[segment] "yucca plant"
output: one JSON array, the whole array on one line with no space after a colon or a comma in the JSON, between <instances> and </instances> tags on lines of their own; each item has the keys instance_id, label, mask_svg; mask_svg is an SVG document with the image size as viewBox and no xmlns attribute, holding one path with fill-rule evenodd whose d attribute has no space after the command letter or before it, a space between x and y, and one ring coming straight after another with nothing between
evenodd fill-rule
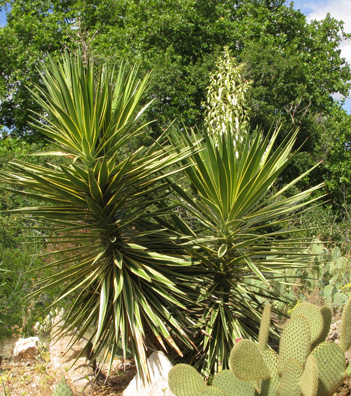
<instances>
[{"instance_id":1,"label":"yucca plant","mask_svg":"<svg viewBox=\"0 0 351 396\"><path fill-rule=\"evenodd\" d=\"M53 63L41 73L44 89L37 88L33 95L43 110L43 116L37 115L33 125L51 140L58 148L56 152L44 153L49 156L65 156L68 164L43 167L17 161L10 164L11 170L1 174L1 181L7 185L16 187L16 192L37 200L39 205L15 210L28 216L42 233L38 238L57 248L42 254L52 260L46 265L57 269L57 273L41 281L37 294L61 284L61 291L54 304L69 296L74 296L74 302L63 319L63 334L74 330L73 343L89 330L93 344L92 360L101 355L104 360L111 352L111 362L120 344L125 357L127 348L134 354L139 372L144 378L148 377L146 358L147 336L165 347L165 342L181 354L173 336L180 343L191 345L184 331L187 325L176 311L184 309L188 296L175 286L178 281L187 283L191 279L187 272L191 261L178 249L178 236L158 221L173 210L166 206L157 205L167 197L168 191L163 182L164 178L175 172L174 164L188 155L189 148L184 147L176 152L173 148L164 146L161 137L148 148L141 147L133 152L128 151L129 144L135 136L147 130L139 119L148 105L140 110L139 104L148 82L149 75L139 82L136 67L129 72L123 64L117 72L105 66L96 67L93 59L84 64L80 57L66 54L60 64Z\"/></svg>"},{"instance_id":2,"label":"yucca plant","mask_svg":"<svg viewBox=\"0 0 351 396\"><path fill-rule=\"evenodd\" d=\"M293 224L294 217L313 201L311 194L322 185L289 197L289 189L306 176L307 172L281 189L277 188L280 176L294 157L293 149L297 132L288 137L277 147L276 142L279 129L264 136L262 132L248 130L249 113L245 94L251 84L242 77L244 65L239 66L226 48L217 63L217 69L212 77L208 92L208 102L206 106L206 127L202 134L192 132L188 134L173 132L172 139L177 149L192 146L201 136L203 140L198 151L194 152L191 158L184 160L186 179L181 187L173 184L178 196L177 203L189 217L196 220L190 228L178 218L177 223L183 233L190 238L186 245L189 253L197 263L197 270L203 284L195 285L200 295L197 301L203 310L194 309L194 315L198 315L198 333L196 338L197 350L189 355L206 374L228 367L228 358L236 338L257 337L263 298L278 299L285 296L275 295L270 283L280 281L279 275L282 269L309 265L301 251L301 240L289 240L288 236L297 230L285 229L285 223Z\"/></svg>"},{"instance_id":3,"label":"yucca plant","mask_svg":"<svg viewBox=\"0 0 351 396\"><path fill-rule=\"evenodd\" d=\"M228 367L228 358L236 338L244 337L248 338L257 336L263 299L259 297L274 299L280 298L273 293L270 282L279 282L279 274L282 269L309 265L301 251L302 240L289 240L288 236L293 230L284 228L284 224L293 222L294 216L315 200L311 195L320 185L292 196L286 196L285 193L306 175L301 176L283 188L277 189L274 185L293 157L292 151L296 136L296 132L277 148L273 149L279 130L275 131L271 136L264 137L259 133L244 140L237 157L233 134L229 132L214 140L208 132L203 133L205 139L201 150L185 161L190 165L184 171L188 180L189 189L172 185L180 198L177 203L184 208L189 216L197 219L197 225L191 229L177 221L184 233L188 233L188 251L198 263L197 270L203 281L198 302L203 308L198 322L199 330L196 341L198 349L197 356L197 364L206 373ZM182 134L175 134L174 139L178 147L181 140L185 147L191 146L191 139ZM256 279L255 286L251 284Z\"/></svg>"}]
</instances>

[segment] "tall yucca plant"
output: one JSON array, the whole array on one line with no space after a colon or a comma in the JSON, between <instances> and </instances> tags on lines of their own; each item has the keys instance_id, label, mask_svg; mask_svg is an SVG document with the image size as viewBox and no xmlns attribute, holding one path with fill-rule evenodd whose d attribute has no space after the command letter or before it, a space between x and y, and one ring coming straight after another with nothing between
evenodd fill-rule
<instances>
[{"instance_id":1,"label":"tall yucca plant","mask_svg":"<svg viewBox=\"0 0 351 396\"><path fill-rule=\"evenodd\" d=\"M178 202L195 221L191 230L177 218L177 223L183 232L189 234L188 251L197 262L197 270L202 279L198 301L202 308L202 313L198 318L199 331L196 340L198 348L196 355L198 365L207 373L228 366L228 359L235 339L241 337L254 337L259 327L262 296L278 300L271 290L270 283L278 279L280 272L287 267L306 265L298 249L300 241L289 241L288 236L293 230L288 230L283 226L307 205L312 202L311 195L320 185L290 197L286 194L305 174L280 190L275 187L280 176L292 160L297 131L274 149L279 130L264 137L261 132L249 132L249 114L246 101L246 94L250 84L242 76L245 65L237 65L227 48L217 62L217 70L211 77L206 108L206 119L201 150L194 153L190 159L183 161L189 166L184 170L187 177L182 187L173 186L181 200ZM194 133L189 136L175 132L172 137L177 147L190 147L199 137Z\"/></svg>"},{"instance_id":2,"label":"tall yucca plant","mask_svg":"<svg viewBox=\"0 0 351 396\"><path fill-rule=\"evenodd\" d=\"M146 125L138 122L145 108L139 111L139 104L146 87L149 75L139 82L136 67L128 73L123 64L117 73L104 66L97 70L92 60L85 64L80 57L66 55L60 64L53 63L41 74L45 88L32 93L46 115L35 122L35 126L58 146L58 151L47 155L63 155L71 161L66 165L42 167L20 162L11 162L12 171L1 174L2 182L19 188L17 192L37 200L38 206L16 210L28 216L38 225L44 224L45 241L58 246L56 250L45 254L55 259L46 266L57 267L58 272L41 282L38 294L55 285L62 285L56 303L75 292L74 302L64 319L64 332L76 329L73 343L89 330L92 334L94 358L104 351L105 357L111 351L111 363L120 342L125 354L128 347L134 353L139 372L147 378L146 351L146 331L163 346L165 341L180 354L180 350L172 337L190 345L183 329L185 325L176 311L184 308L187 296L176 287L176 281L188 282L187 268L191 262L177 250L177 236L157 221L172 210L156 205L167 195L167 188L160 188L160 183L174 171L174 164L187 156L188 148L181 149L177 152L162 145L161 139L146 149L142 147L131 153L127 151L128 144L134 136L143 132Z\"/></svg>"}]
</instances>

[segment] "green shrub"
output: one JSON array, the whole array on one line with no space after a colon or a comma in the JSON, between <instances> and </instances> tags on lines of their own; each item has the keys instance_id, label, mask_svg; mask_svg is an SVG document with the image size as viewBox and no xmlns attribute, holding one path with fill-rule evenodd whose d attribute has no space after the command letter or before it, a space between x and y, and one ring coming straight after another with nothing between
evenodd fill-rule
<instances>
[{"instance_id":1,"label":"green shrub","mask_svg":"<svg viewBox=\"0 0 351 396\"><path fill-rule=\"evenodd\" d=\"M29 294L35 291L40 278L49 274L51 270L46 270L39 272L33 271L44 264L43 260L36 256L41 250L45 248L45 244L30 244L28 239L41 233L45 233L44 229L38 230L38 225L25 218L17 213L5 212L20 208L36 202L31 198L20 195L16 190L7 190L8 185L4 185L0 192L0 315L0 338L23 335L33 335L33 326L38 316L53 302L53 294L57 294L57 288L52 289L38 298L31 300L27 298ZM42 156L30 156L34 152L44 150L44 144L28 144L22 139L8 138L0 139L0 169L4 171L8 170L8 163L14 160L25 159L31 164L45 166L46 159Z\"/></svg>"}]
</instances>

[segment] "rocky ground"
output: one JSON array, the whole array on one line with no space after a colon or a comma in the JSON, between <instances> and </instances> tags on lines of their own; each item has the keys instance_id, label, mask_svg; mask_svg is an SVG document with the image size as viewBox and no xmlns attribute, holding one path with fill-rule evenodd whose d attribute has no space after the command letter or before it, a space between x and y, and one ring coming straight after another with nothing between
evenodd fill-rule
<instances>
[{"instance_id":1,"label":"rocky ground","mask_svg":"<svg viewBox=\"0 0 351 396\"><path fill-rule=\"evenodd\" d=\"M62 379L56 377L46 370L47 363L40 359L35 362L14 362L10 359L3 359L0 374L0 395L9 396L51 396L55 386ZM121 396L123 391L134 376L135 374L135 368L131 366L124 371L122 369L114 372L107 380L102 378L97 381L89 392L89 395L96 396Z\"/></svg>"},{"instance_id":2,"label":"rocky ground","mask_svg":"<svg viewBox=\"0 0 351 396\"><path fill-rule=\"evenodd\" d=\"M49 347L44 345L39 350L36 357L33 359L17 361L11 356L11 346L7 345L7 351L3 349L0 353L4 356L0 361L0 395L9 396L51 396L56 384L62 380L62 374L53 371L53 363L51 360ZM121 360L116 359L113 364L112 374L106 379L107 365L102 367L102 374L85 395L100 396L121 396L123 391L135 375L135 367L132 361L127 362L124 370ZM333 396L346 396L351 395L351 380L347 379L344 384ZM338 342L338 338L340 325L340 321L336 321L332 326L328 339ZM350 363L351 357L350 350L345 357ZM77 396L83 393L74 393Z\"/></svg>"},{"instance_id":3,"label":"rocky ground","mask_svg":"<svg viewBox=\"0 0 351 396\"><path fill-rule=\"evenodd\" d=\"M27 364L23 362L16 363L8 359L4 359L2 363L0 374L0 395L9 396L51 396L55 386L60 380L60 378L56 378L49 374L46 369L47 363L43 360L39 359L38 361ZM102 378L95 384L89 394L93 396L121 396L123 391L134 376L135 374L135 368L131 366L125 371L121 370L113 372L111 376L105 382ZM351 381L349 378L340 389L333 396L351 396Z\"/></svg>"},{"instance_id":4,"label":"rocky ground","mask_svg":"<svg viewBox=\"0 0 351 396\"><path fill-rule=\"evenodd\" d=\"M11 342L6 347L2 349L3 358L1 359L0 372L0 395L7 396L51 396L56 384L62 381L62 374L53 370L48 345L43 344L39 349L36 357L31 359L24 359L17 361L11 355ZM133 361L126 362L124 370L121 360L116 359L113 364L112 374L106 379L107 365L102 366L102 374L94 383L86 395L99 396L107 395L112 396L120 396L134 376L136 372ZM77 395L83 395L80 391Z\"/></svg>"}]
</instances>

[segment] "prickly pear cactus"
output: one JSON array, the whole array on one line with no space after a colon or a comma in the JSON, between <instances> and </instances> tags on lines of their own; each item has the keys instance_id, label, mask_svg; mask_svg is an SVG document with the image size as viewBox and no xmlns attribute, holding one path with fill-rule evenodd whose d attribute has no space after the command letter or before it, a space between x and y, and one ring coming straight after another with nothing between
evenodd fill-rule
<instances>
[{"instance_id":1,"label":"prickly pear cactus","mask_svg":"<svg viewBox=\"0 0 351 396\"><path fill-rule=\"evenodd\" d=\"M339 345L342 351L345 352L351 347L351 298L350 298L345 306L343 311L342 318L340 333L340 343Z\"/></svg>"},{"instance_id":2,"label":"prickly pear cactus","mask_svg":"<svg viewBox=\"0 0 351 396\"><path fill-rule=\"evenodd\" d=\"M323 318L323 327L322 331L320 335L312 344L312 345L311 349L313 349L322 342L326 340L327 337L330 329L332 318L332 310L327 306L322 306L320 309L321 314Z\"/></svg>"},{"instance_id":3,"label":"prickly pear cactus","mask_svg":"<svg viewBox=\"0 0 351 396\"><path fill-rule=\"evenodd\" d=\"M347 297L344 293L338 292L334 294L333 300L333 304L335 307L339 307L343 306L346 302L347 301Z\"/></svg>"},{"instance_id":4,"label":"prickly pear cactus","mask_svg":"<svg viewBox=\"0 0 351 396\"><path fill-rule=\"evenodd\" d=\"M298 379L302 377L303 371L303 366L295 359L290 359L285 365L282 374L280 382L278 389L278 396L285 396L289 395L294 396L303 396L300 390Z\"/></svg>"},{"instance_id":5,"label":"prickly pear cactus","mask_svg":"<svg viewBox=\"0 0 351 396\"><path fill-rule=\"evenodd\" d=\"M345 373L347 377L351 377L351 365L350 363L345 372Z\"/></svg>"},{"instance_id":6,"label":"prickly pear cactus","mask_svg":"<svg viewBox=\"0 0 351 396\"><path fill-rule=\"evenodd\" d=\"M348 258L344 257L338 257L335 261L331 262L329 268L329 274L332 275L331 279L328 281L332 284L343 284L347 283L350 279L350 261Z\"/></svg>"},{"instance_id":7,"label":"prickly pear cactus","mask_svg":"<svg viewBox=\"0 0 351 396\"><path fill-rule=\"evenodd\" d=\"M207 386L200 374L192 366L184 364L178 364L170 370L168 378L169 382L169 386L172 392L177 396L200 396L206 390Z\"/></svg>"},{"instance_id":8,"label":"prickly pear cactus","mask_svg":"<svg viewBox=\"0 0 351 396\"><path fill-rule=\"evenodd\" d=\"M318 367L315 359L311 354L307 359L304 371L301 377L299 382L299 386L301 391L304 396L317 396L319 383L318 372Z\"/></svg>"},{"instance_id":9,"label":"prickly pear cactus","mask_svg":"<svg viewBox=\"0 0 351 396\"><path fill-rule=\"evenodd\" d=\"M255 389L251 383L242 380L236 377L232 371L228 370L224 370L215 375L212 384L213 385L220 389L224 392L226 396L255 396L256 392Z\"/></svg>"},{"instance_id":10,"label":"prickly pear cactus","mask_svg":"<svg viewBox=\"0 0 351 396\"><path fill-rule=\"evenodd\" d=\"M292 316L281 335L279 354L266 347L267 327L268 320L266 316L262 326L264 330L260 337L261 343L257 344L249 340L242 340L237 343L230 354L230 370L224 370L214 376L212 385L208 386L192 366L181 364L176 366L169 372L169 385L172 392L177 396L331 396L343 382L346 376L351 377L351 364L347 367L344 354L351 346L351 297L345 307L343 312L340 336L340 346L332 342L324 341L330 327L331 311L329 307L311 308L309 304L302 305ZM314 339L313 344L310 328L314 328ZM322 316L322 325L319 323Z\"/></svg>"},{"instance_id":11,"label":"prickly pear cactus","mask_svg":"<svg viewBox=\"0 0 351 396\"><path fill-rule=\"evenodd\" d=\"M66 383L65 381L61 382L62 383L57 384L53 393L52 396L73 396L73 393L71 389Z\"/></svg>"},{"instance_id":12,"label":"prickly pear cactus","mask_svg":"<svg viewBox=\"0 0 351 396\"><path fill-rule=\"evenodd\" d=\"M229 363L231 369L236 376L241 379L245 381L256 381L270 377L270 373L268 368L257 345L253 342L249 340L241 340L236 344L231 353Z\"/></svg>"},{"instance_id":13,"label":"prickly pear cactus","mask_svg":"<svg viewBox=\"0 0 351 396\"><path fill-rule=\"evenodd\" d=\"M271 305L267 303L263 311L262 316L259 332L258 339L258 343L260 348L262 352L266 349L268 345L269 333L270 329L271 311Z\"/></svg>"},{"instance_id":14,"label":"prickly pear cactus","mask_svg":"<svg viewBox=\"0 0 351 396\"><path fill-rule=\"evenodd\" d=\"M323 294L325 303L328 304L332 304L333 299L335 294L337 291L336 287L334 285L330 285L330 284L326 286L325 286L323 290Z\"/></svg>"},{"instance_id":15,"label":"prickly pear cactus","mask_svg":"<svg viewBox=\"0 0 351 396\"><path fill-rule=\"evenodd\" d=\"M332 395L343 382L345 375L346 365L344 353L337 345L332 342L323 342L312 351L312 355L315 359L317 364L319 381L319 388L318 395Z\"/></svg>"},{"instance_id":16,"label":"prickly pear cactus","mask_svg":"<svg viewBox=\"0 0 351 396\"><path fill-rule=\"evenodd\" d=\"M331 259L332 261L336 261L340 256L341 258L341 251L339 247L334 247L331 252Z\"/></svg>"},{"instance_id":17,"label":"prickly pear cactus","mask_svg":"<svg viewBox=\"0 0 351 396\"><path fill-rule=\"evenodd\" d=\"M201 394L201 396L228 396L224 393L218 388L214 386L208 386Z\"/></svg>"},{"instance_id":18,"label":"prickly pear cactus","mask_svg":"<svg viewBox=\"0 0 351 396\"><path fill-rule=\"evenodd\" d=\"M262 355L265 362L270 372L270 378L263 380L261 385L261 389L260 396L276 396L278 387L279 386L280 378L278 374L278 357L277 353L270 349L266 349Z\"/></svg>"},{"instance_id":19,"label":"prickly pear cactus","mask_svg":"<svg viewBox=\"0 0 351 396\"><path fill-rule=\"evenodd\" d=\"M323 329L323 317L318 307L312 304L306 302L302 302L296 306L292 312L291 317L292 318L298 315L301 315L308 320L309 327L311 332L311 341L312 343L321 336Z\"/></svg>"},{"instance_id":20,"label":"prickly pear cactus","mask_svg":"<svg viewBox=\"0 0 351 396\"><path fill-rule=\"evenodd\" d=\"M281 376L285 365L290 359L296 359L300 365L304 366L311 348L311 333L308 320L304 316L298 315L289 320L281 335L279 352L278 363L278 371Z\"/></svg>"}]
</instances>

